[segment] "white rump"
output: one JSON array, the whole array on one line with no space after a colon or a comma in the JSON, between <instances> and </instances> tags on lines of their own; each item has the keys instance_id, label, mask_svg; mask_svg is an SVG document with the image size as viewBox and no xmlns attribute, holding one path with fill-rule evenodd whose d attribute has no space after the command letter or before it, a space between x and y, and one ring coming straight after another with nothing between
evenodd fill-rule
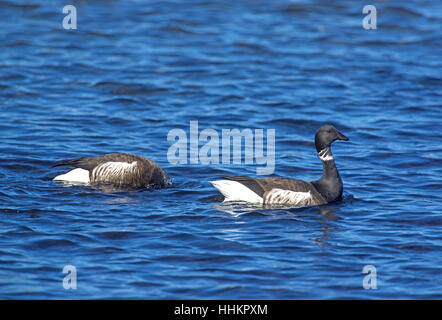
<instances>
[{"instance_id":1,"label":"white rump","mask_svg":"<svg viewBox=\"0 0 442 320\"><path fill-rule=\"evenodd\" d=\"M89 183L89 171L84 169L78 168L76 168L64 174L55 177L53 180L57 181L61 181L81 183Z\"/></svg>"},{"instance_id":2,"label":"white rump","mask_svg":"<svg viewBox=\"0 0 442 320\"><path fill-rule=\"evenodd\" d=\"M263 203L263 199L254 192L242 184L238 182L230 180L218 180L216 181L210 181L211 184L222 193L225 197L224 202L233 201L243 201L251 203Z\"/></svg>"}]
</instances>

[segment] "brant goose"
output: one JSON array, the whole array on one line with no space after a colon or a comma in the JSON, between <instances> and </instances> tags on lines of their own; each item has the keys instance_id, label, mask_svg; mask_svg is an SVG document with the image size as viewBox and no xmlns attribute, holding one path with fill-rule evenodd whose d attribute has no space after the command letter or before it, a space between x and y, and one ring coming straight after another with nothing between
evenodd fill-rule
<instances>
[{"instance_id":1,"label":"brant goose","mask_svg":"<svg viewBox=\"0 0 442 320\"><path fill-rule=\"evenodd\" d=\"M337 140L350 140L338 131L331 125L323 125L317 132L315 136L315 146L323 165L323 176L318 180L312 182L294 179L277 177L269 178L257 178L241 176L229 176L221 177L226 180L211 181L210 183L220 191L225 197L225 201L243 201L253 203L285 205L306 206L323 205L338 200L342 197L343 187L342 181L335 164L331 149L331 144Z\"/></svg>"},{"instance_id":2,"label":"brant goose","mask_svg":"<svg viewBox=\"0 0 442 320\"><path fill-rule=\"evenodd\" d=\"M54 167L61 166L72 166L77 168L58 176L52 180L71 182L90 183L107 183L122 186L126 186L154 188L162 188L170 184L170 179L166 172L157 164L151 160L135 154L117 153L112 153L94 157L86 157L62 161L54 165Z\"/></svg>"}]
</instances>

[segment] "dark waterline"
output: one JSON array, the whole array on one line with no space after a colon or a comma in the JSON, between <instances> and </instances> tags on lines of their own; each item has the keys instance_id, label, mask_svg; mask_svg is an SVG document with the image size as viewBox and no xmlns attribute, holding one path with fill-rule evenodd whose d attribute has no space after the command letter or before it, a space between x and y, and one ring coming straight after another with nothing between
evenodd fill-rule
<instances>
[{"instance_id":1,"label":"dark waterline","mask_svg":"<svg viewBox=\"0 0 442 320\"><path fill-rule=\"evenodd\" d=\"M75 1L78 12L78 30L62 29L62 3L55 1L0 1L0 150L0 299L42 299L99 298L146 299L331 299L354 298L385 299L442 299L441 178L442 174L441 113L442 80L441 1L374 1L378 11L378 30L364 30L361 25L363 1L200 1ZM225 204L209 181L220 175L256 175L257 165L172 165L167 161L168 131L177 128L188 132L190 121L198 121L200 129L276 129L275 175L314 180L323 172L313 144L314 133L323 123L332 123L352 141L333 145L334 156L344 183L344 196L341 202L319 207L269 210ZM113 152L129 152L147 156L162 166L174 180L174 187L162 190L114 190L64 185L51 180L64 169L50 167L61 159ZM362 286L364 265L375 265L377 272L377 290L365 290ZM77 290L63 290L63 266L72 265L77 269Z\"/></svg>"}]
</instances>

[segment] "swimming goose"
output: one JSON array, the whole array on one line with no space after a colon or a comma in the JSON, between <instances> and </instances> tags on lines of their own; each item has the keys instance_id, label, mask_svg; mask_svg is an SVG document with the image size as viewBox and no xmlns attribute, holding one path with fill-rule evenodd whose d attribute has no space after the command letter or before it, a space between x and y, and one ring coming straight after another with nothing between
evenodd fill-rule
<instances>
[{"instance_id":1,"label":"swimming goose","mask_svg":"<svg viewBox=\"0 0 442 320\"><path fill-rule=\"evenodd\" d=\"M122 153L112 153L94 157L86 157L62 161L54 165L54 167L63 166L72 166L77 168L56 177L52 180L69 182L92 183L107 183L122 186L126 186L154 188L160 188L164 187L170 183L170 179L166 172L157 164L153 161L139 155Z\"/></svg>"},{"instance_id":2,"label":"swimming goose","mask_svg":"<svg viewBox=\"0 0 442 320\"><path fill-rule=\"evenodd\" d=\"M350 140L331 125L323 125L317 132L315 136L315 144L318 155L323 165L323 175L319 180L313 181L306 181L288 178L273 177L269 178L257 178L242 176L227 176L220 180L209 182L225 196L225 201L243 201L252 203L285 205L302 206L309 206L326 204L338 200L342 197L343 189L343 184L335 163L331 150L331 144L337 140Z\"/></svg>"}]
</instances>

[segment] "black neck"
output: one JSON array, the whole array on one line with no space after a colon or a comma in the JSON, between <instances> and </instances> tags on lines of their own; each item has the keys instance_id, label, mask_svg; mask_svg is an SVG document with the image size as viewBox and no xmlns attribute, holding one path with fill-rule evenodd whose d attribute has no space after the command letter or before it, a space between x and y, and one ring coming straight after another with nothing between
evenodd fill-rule
<instances>
[{"instance_id":1,"label":"black neck","mask_svg":"<svg viewBox=\"0 0 442 320\"><path fill-rule=\"evenodd\" d=\"M336 166L330 147L329 147L327 148L326 148L318 154L321 160L323 167L323 178L328 179L336 179L334 178L340 179L339 173Z\"/></svg>"},{"instance_id":2,"label":"black neck","mask_svg":"<svg viewBox=\"0 0 442 320\"><path fill-rule=\"evenodd\" d=\"M342 181L335 163L330 147L326 147L318 153L323 165L323 176L318 180L314 182L315 186L324 198L329 202L339 199L342 195L343 186Z\"/></svg>"}]
</instances>

